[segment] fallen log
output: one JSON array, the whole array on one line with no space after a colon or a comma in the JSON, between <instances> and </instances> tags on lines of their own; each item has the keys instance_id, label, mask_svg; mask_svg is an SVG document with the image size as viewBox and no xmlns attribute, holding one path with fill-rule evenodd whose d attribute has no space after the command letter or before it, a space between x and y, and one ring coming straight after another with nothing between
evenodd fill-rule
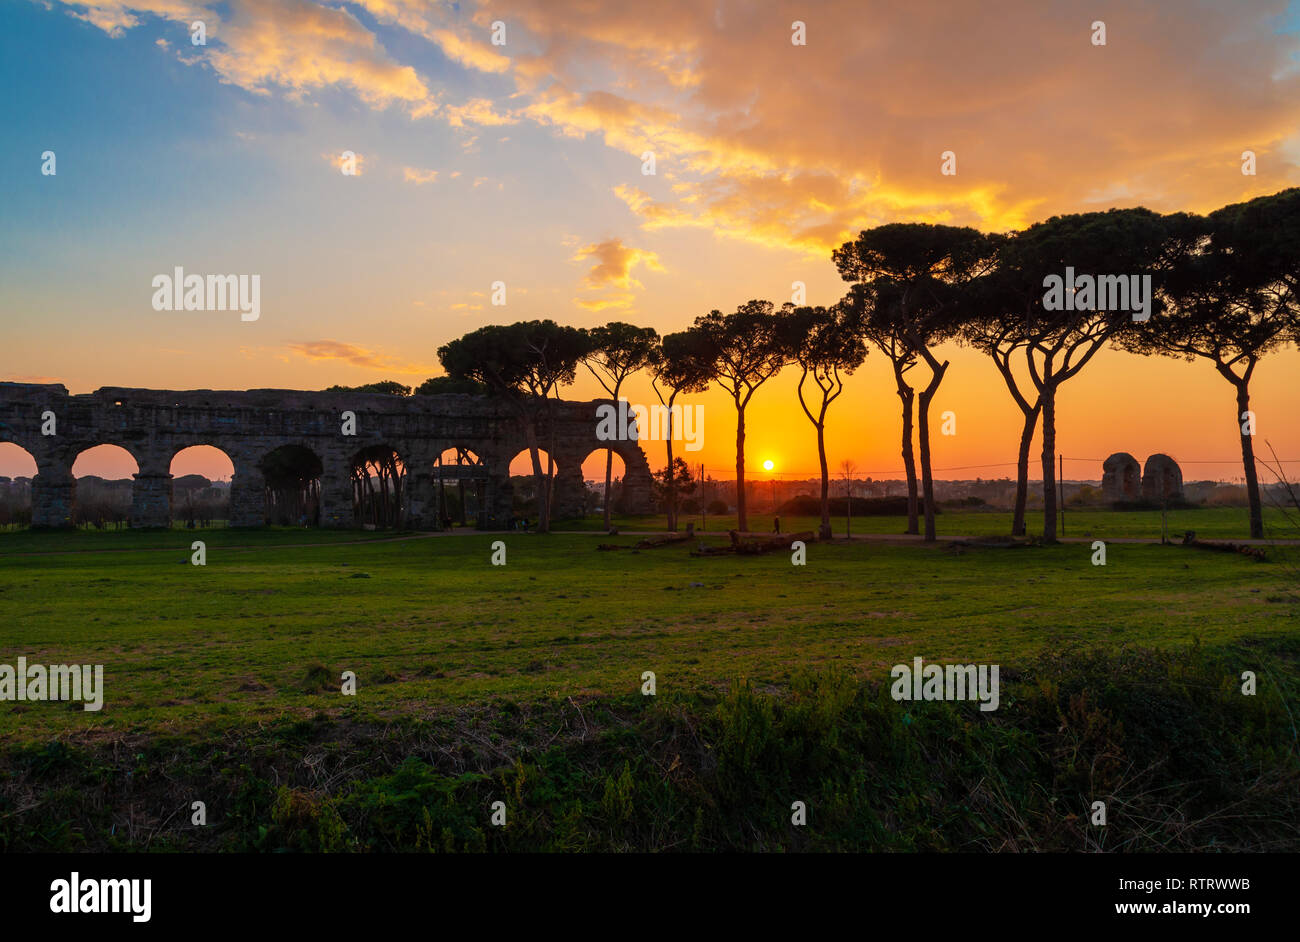
<instances>
[{"instance_id":1,"label":"fallen log","mask_svg":"<svg viewBox=\"0 0 1300 942\"><path fill-rule=\"evenodd\" d=\"M695 537L692 533L685 533L681 534L672 534L656 537L649 537L641 540L636 544L637 548L645 549L665 546L690 541Z\"/></svg>"},{"instance_id":2,"label":"fallen log","mask_svg":"<svg viewBox=\"0 0 1300 942\"><path fill-rule=\"evenodd\" d=\"M1267 552L1264 547L1226 542L1200 540L1196 538L1194 531L1187 531L1183 540L1183 546L1225 552L1239 553L1259 561L1267 560Z\"/></svg>"},{"instance_id":3,"label":"fallen log","mask_svg":"<svg viewBox=\"0 0 1300 942\"><path fill-rule=\"evenodd\" d=\"M701 543L696 550L691 551L690 556L697 557L727 555L733 554L734 550L730 545L726 546L711 547Z\"/></svg>"},{"instance_id":4,"label":"fallen log","mask_svg":"<svg viewBox=\"0 0 1300 942\"><path fill-rule=\"evenodd\" d=\"M814 542L817 538L813 531L806 531L790 534L774 534L768 535L746 534L732 529L729 533L733 552L744 555L754 555L789 549L794 541Z\"/></svg>"}]
</instances>

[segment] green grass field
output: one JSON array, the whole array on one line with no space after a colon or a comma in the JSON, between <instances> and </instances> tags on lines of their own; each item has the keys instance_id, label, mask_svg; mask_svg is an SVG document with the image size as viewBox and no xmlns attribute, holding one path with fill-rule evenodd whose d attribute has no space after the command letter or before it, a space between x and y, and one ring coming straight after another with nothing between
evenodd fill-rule
<instances>
[{"instance_id":1,"label":"green grass field","mask_svg":"<svg viewBox=\"0 0 1300 942\"><path fill-rule=\"evenodd\" d=\"M1149 651L1154 658L1207 651L1218 667L1170 667L1170 678L1208 669L1206 684L1230 690L1243 669L1259 673L1269 719L1249 719L1250 736L1294 737L1296 655L1300 653L1300 588L1292 562L1174 546L1112 543L1105 567L1092 565L1089 544L990 549L855 542L810 543L805 566L793 566L788 552L759 557L691 557L689 546L599 552L600 542L632 547L636 535L460 533L397 539L382 533L212 530L151 533L15 533L0 537L0 661L105 665L105 706L99 713L64 703L4 703L0 710L0 839L16 848L110 846L123 813L119 776L129 767L164 791L179 779L227 777L228 815L248 784L229 768L269 763L252 782L299 781L288 797L267 784L247 822L229 818L225 846L328 849L319 801L359 801L358 793L421 755L435 792L479 787L531 757L564 747L599 801L626 765L631 788L659 789L672 778L627 737L664 736L660 723L708 726L744 690L773 701L755 715L785 710L812 676L868 692L888 683L890 666L919 655L928 661L1001 664L1005 683L1032 676L1063 650ZM933 838L907 837L856 822L832 846L929 847ZM1100 514L1078 527L1097 536L1144 536L1152 523L1138 515ZM368 763L325 786L300 766L340 752L369 755ZM1094 695L1145 697L1152 681L1118 666ZM997 514L949 514L941 520L970 534L1002 532ZM149 830L162 848L196 846L158 811ZM456 848L478 849L481 829L458 818L448 825ZM1206 536L1231 523L1222 511L1196 511L1194 529ZM707 846L731 847L724 823L696 824ZM1003 721L943 705L958 728ZM647 824L630 847L677 847ZM1287 776L1296 774L1294 752L1279 760L1276 742L1263 749ZM340 834L362 833L373 821L330 810L347 822ZM190 565L192 539L207 541L207 565ZM1024 692L1025 703L1069 682L1058 679ZM639 695L644 671L657 675L658 697ZM420 844L411 824L391 846L408 850ZM357 674L357 696L339 693L340 674ZM519 846L555 849L552 829ZM87 787L105 792L91 811L76 794ZM496 539L507 545L506 566L489 562ZM895 703L854 711L902 716ZM587 732L612 753L588 756ZM863 531L891 532L879 518ZM1000 710L1015 720L1015 695ZM296 801L313 809L303 824ZM478 785L454 784L473 771ZM1052 846L1041 834L1029 846Z\"/></svg>"},{"instance_id":2,"label":"green grass field","mask_svg":"<svg viewBox=\"0 0 1300 942\"><path fill-rule=\"evenodd\" d=\"M1067 510L1064 537L1161 539L1161 513L1157 512L1096 510ZM1208 507L1168 511L1166 523L1169 538L1180 541L1187 530L1194 531L1199 539L1238 540L1249 537L1248 511L1238 507ZM935 525L940 539L962 536L990 536L1010 533L1012 514L1006 511L942 508ZM905 516L859 516L850 521L840 515L831 519L834 536L873 534L903 534L907 528ZM690 521L699 531L723 533L738 526L735 514L715 516L683 515L678 523L683 530ZM1282 539L1297 539L1300 535L1282 512L1273 508L1264 508L1266 536ZM639 531L665 529L664 516L615 517L613 522L620 530ZM821 522L817 517L782 516L782 532L815 531ZM580 520L563 520L562 530L603 530L603 518L596 514ZM749 530L764 533L773 531L772 513L750 513ZM1027 514L1027 527L1030 534L1042 534L1042 510Z\"/></svg>"}]
</instances>

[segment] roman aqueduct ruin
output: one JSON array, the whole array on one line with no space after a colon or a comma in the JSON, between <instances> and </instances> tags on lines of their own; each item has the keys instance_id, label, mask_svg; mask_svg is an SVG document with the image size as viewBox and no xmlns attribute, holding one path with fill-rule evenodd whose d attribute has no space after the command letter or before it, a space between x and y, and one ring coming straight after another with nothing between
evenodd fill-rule
<instances>
[{"instance_id":1,"label":"roman aqueduct ruin","mask_svg":"<svg viewBox=\"0 0 1300 942\"><path fill-rule=\"evenodd\" d=\"M391 449L404 470L401 502L402 526L409 529L437 529L440 523L436 496L445 481L469 481L477 491L478 524L503 526L512 508L511 460L527 447L522 425L506 405L490 398L455 395L412 396L266 389L242 391L178 391L107 387L82 395L70 395L64 385L0 383L0 441L18 444L36 460L37 473L32 482L32 526L70 527L77 493L72 463L87 448L109 443L125 449L136 461L129 521L132 527L169 527L173 516L171 461L178 452L193 445L221 448L234 465L230 502L231 526L262 526L267 518L267 484L263 472L267 456L285 446L318 460L318 520L321 526L354 527L353 471L362 452ZM583 462L594 451L610 449L624 461L623 500L629 511L649 510L653 480L646 457L636 441L601 441L596 438L596 408L601 402L556 402L553 427L544 419L539 430L538 443L555 461L553 504L556 517L581 513L584 499ZM473 455L471 462L449 465L438 458L450 449ZM345 434L345 412L354 415L354 434Z\"/></svg>"}]
</instances>

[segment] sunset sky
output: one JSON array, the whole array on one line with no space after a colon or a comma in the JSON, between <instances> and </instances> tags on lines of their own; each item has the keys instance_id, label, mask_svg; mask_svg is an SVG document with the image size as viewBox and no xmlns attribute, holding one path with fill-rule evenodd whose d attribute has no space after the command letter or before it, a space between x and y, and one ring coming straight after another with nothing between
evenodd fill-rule
<instances>
[{"instance_id":1,"label":"sunset sky","mask_svg":"<svg viewBox=\"0 0 1300 942\"><path fill-rule=\"evenodd\" d=\"M864 228L892 221L944 222L1003 232L1060 213L1135 206L1199 212L1300 184L1300 3L1274 2L799 2L531 0L491 3L121 0L5 0L0 18L0 308L4 338L0 380L63 383L74 393L109 385L167 388L320 388L392 378L412 386L439 372L436 347L480 325L546 317L579 327L620 319L669 332L753 298L789 301L793 281L806 282L808 304L831 304L845 293L829 251ZM1057 440L1066 456L1097 460L1117 451L1174 455L1188 479L1241 476L1231 387L1207 365L1105 352L1061 392ZM957 413L957 435L934 438L937 477L1012 476L1021 417L988 359L957 348L933 409ZM832 409L828 437L832 467L850 457L863 477L900 475L898 409L886 360L874 353ZM748 466L796 478L816 474L813 430L794 399L795 372L759 390L749 413ZM151 279L179 265L191 273L261 275L261 318L244 323L237 312L155 312ZM1291 348L1264 361L1252 386L1260 436L1300 470L1300 354ZM734 411L717 390L690 400L705 406L704 449L685 456L723 478L734 464ZM32 474L31 461L14 446L0 446L0 474ZM1100 478L1100 462L1066 463L1067 478ZM598 396L596 381L583 375L566 398ZM626 391L634 402L656 401L641 376ZM104 460L89 470L116 477L135 468ZM343 151L358 155L358 176L339 171ZM942 152L956 153L957 175L940 175ZM1242 151L1256 152L1257 175L1241 174ZM791 45L793 21L806 23L807 46ZM192 21L205 22L207 45L191 45ZM506 306L489 303L494 281L506 282ZM220 462L174 468L223 476ZM56 153L57 175L41 174L43 152ZM1106 46L1092 44L1096 20L1106 23ZM662 444L647 444L652 465L663 464ZM505 45L491 44L495 21L504 24ZM656 174L643 174L643 152L653 152Z\"/></svg>"}]
</instances>

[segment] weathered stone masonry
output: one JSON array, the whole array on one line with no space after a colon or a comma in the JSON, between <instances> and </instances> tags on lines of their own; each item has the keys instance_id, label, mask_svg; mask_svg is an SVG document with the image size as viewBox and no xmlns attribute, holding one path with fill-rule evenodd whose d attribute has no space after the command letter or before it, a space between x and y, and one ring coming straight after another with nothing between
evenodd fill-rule
<instances>
[{"instance_id":1,"label":"weathered stone masonry","mask_svg":"<svg viewBox=\"0 0 1300 942\"><path fill-rule=\"evenodd\" d=\"M345 528L353 525L352 488L349 475L354 458L364 448L382 444L394 450L406 468L403 502L405 527L435 530L435 461L447 448L469 448L482 460L481 476L486 481L485 514L501 523L510 516L512 491L508 464L527 445L522 427L506 405L489 398L456 395L397 397L387 395L264 389L243 391L177 391L106 387L84 395L70 395L63 385L0 383L0 441L17 443L33 456L39 469L32 485L33 526L70 527L75 493L72 464L83 450L102 444L120 445L137 463L130 518L131 527L170 526L172 497L170 465L175 453L193 445L210 445L224 450L236 468L231 489L231 526L261 526L265 514L264 482L258 465L267 454L284 445L299 445L311 450L321 461L321 525ZM582 462L594 451L609 447L625 461L624 493L629 510L649 511L652 481L646 456L636 441L602 442L595 436L597 401L556 403L553 452L549 420L540 428L539 445L555 459L554 512L558 517L579 513L583 498ZM341 435L344 411L356 413L356 436ZM41 435L44 412L54 413L57 434Z\"/></svg>"}]
</instances>

